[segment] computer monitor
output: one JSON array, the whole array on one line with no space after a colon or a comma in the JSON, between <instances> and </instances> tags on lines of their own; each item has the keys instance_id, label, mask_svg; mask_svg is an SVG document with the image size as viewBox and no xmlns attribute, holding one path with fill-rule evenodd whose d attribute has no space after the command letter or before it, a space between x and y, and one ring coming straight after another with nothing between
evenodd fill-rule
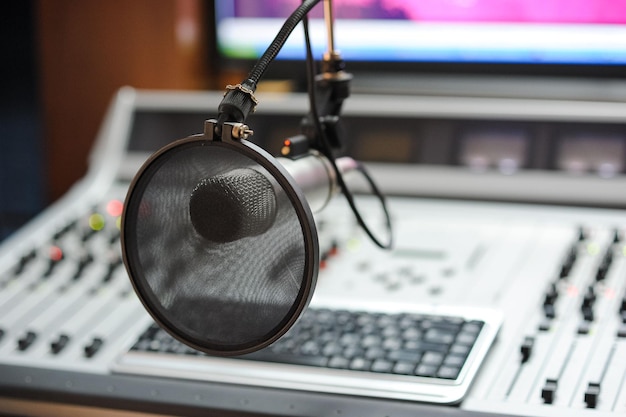
<instances>
[{"instance_id":1,"label":"computer monitor","mask_svg":"<svg viewBox=\"0 0 626 417\"><path fill-rule=\"evenodd\" d=\"M334 0L335 43L352 70L383 73L394 72L479 73L485 72L505 74L616 77L623 77L626 69L626 0ZM260 56L273 39L285 19L299 4L300 0L220 0L216 2L216 42L219 55L228 63L252 62ZM297 27L279 55L275 66L279 68L286 62L304 59L304 41L302 28ZM323 8L321 2L311 13L311 29L314 52L318 58L326 50L327 40L323 19Z\"/></svg>"}]
</instances>

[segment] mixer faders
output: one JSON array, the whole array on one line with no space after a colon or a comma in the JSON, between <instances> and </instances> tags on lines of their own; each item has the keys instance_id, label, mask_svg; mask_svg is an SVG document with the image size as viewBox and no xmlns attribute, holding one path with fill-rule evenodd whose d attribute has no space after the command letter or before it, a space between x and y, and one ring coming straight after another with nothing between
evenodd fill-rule
<instances>
[{"instance_id":1,"label":"mixer faders","mask_svg":"<svg viewBox=\"0 0 626 417\"><path fill-rule=\"evenodd\" d=\"M508 364L496 382L502 387L492 390L492 395L507 403L530 404L544 408L549 406L562 411L566 409L594 409L606 411L625 410L624 380L626 369L626 325L624 319L624 296L626 289L624 253L625 249L621 230L613 228L601 229L594 228L586 230L581 229L576 238L569 246L559 271L547 285L542 294L533 318L529 320L516 352L511 352L511 357L520 358Z\"/></svg>"}]
</instances>

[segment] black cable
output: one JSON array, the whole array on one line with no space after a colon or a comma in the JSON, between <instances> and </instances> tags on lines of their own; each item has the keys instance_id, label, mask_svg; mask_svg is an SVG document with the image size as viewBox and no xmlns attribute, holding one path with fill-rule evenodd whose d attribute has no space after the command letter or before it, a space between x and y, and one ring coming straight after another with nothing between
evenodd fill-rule
<instances>
[{"instance_id":1,"label":"black cable","mask_svg":"<svg viewBox=\"0 0 626 417\"><path fill-rule=\"evenodd\" d=\"M258 82L266 70L269 64L273 61L296 26L305 18L307 14L314 6L318 4L320 0L304 0L301 4L290 16L285 22L278 33L275 38L255 65L248 75L248 79L258 84Z\"/></svg>"},{"instance_id":2,"label":"black cable","mask_svg":"<svg viewBox=\"0 0 626 417\"><path fill-rule=\"evenodd\" d=\"M306 47L307 85L308 91L309 105L315 129L320 139L319 143L321 148L320 150L329 160L336 174L337 180L349 205L359 224L372 241L378 246L383 249L391 249L393 244L393 235L390 215L386 203L385 198L368 172L363 164L357 162L357 169L364 177L369 184L374 194L379 200L382 206L385 217L385 223L389 236L389 242L383 243L375 236L362 217L356 205L352 193L347 186L342 175L337 166L329 141L321 124L317 108L317 102L315 90L315 62L313 56L308 27L308 19L306 15L302 18Z\"/></svg>"},{"instance_id":3,"label":"black cable","mask_svg":"<svg viewBox=\"0 0 626 417\"><path fill-rule=\"evenodd\" d=\"M216 134L221 137L221 129L224 122L239 122L243 123L249 114L254 111L256 104L256 100L253 94L256 90L259 81L267 69L268 66L275 58L284 45L291 33L313 7L318 4L321 0L306 0L289 16L272 42L254 66L248 75L247 79L240 84L235 86L228 86L229 89L218 107L218 115L216 129Z\"/></svg>"}]
</instances>

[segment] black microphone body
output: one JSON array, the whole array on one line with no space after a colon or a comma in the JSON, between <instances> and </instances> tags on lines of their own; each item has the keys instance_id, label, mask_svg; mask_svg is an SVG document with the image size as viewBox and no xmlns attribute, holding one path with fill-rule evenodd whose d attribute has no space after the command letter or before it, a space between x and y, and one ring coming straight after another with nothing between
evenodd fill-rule
<instances>
[{"instance_id":1,"label":"black microphone body","mask_svg":"<svg viewBox=\"0 0 626 417\"><path fill-rule=\"evenodd\" d=\"M275 192L271 182L259 171L249 168L236 168L229 172L201 180L191 193L189 207L190 218L195 230L204 238L214 243L228 243L247 237L256 236L266 232L275 222L277 206ZM316 152L311 152L297 159L283 158L276 158L300 187L312 211L320 212L338 191L335 171L327 158ZM356 168L356 162L347 156L335 161L342 175Z\"/></svg>"}]
</instances>

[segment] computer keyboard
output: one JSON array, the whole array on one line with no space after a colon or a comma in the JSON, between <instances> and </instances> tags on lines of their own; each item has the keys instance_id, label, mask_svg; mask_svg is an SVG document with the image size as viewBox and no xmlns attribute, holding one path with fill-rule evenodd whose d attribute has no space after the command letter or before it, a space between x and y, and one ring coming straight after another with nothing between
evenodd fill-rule
<instances>
[{"instance_id":1,"label":"computer keyboard","mask_svg":"<svg viewBox=\"0 0 626 417\"><path fill-rule=\"evenodd\" d=\"M367 372L456 380L461 374L463 367L479 335L484 323L478 320L469 321L459 317L413 314L390 314L341 310L317 309L310 308L285 336L268 348L238 357L239 359ZM183 345L168 335L155 324L146 330L131 349L138 351L156 351L164 353L196 355L200 353Z\"/></svg>"},{"instance_id":2,"label":"computer keyboard","mask_svg":"<svg viewBox=\"0 0 626 417\"><path fill-rule=\"evenodd\" d=\"M474 308L455 309L442 307L435 311L419 311L417 306L387 306L384 310L359 309L348 303L345 308L315 305L308 308L296 324L280 339L272 345L259 351L237 357L223 358L209 356L190 348L176 340L156 324L152 324L140 335L131 348L118 362L117 371L142 374L149 370L151 375L216 381L250 383L271 387L399 398L442 403L456 403L464 396L495 339L500 326L501 317L493 310Z\"/></svg>"}]
</instances>

